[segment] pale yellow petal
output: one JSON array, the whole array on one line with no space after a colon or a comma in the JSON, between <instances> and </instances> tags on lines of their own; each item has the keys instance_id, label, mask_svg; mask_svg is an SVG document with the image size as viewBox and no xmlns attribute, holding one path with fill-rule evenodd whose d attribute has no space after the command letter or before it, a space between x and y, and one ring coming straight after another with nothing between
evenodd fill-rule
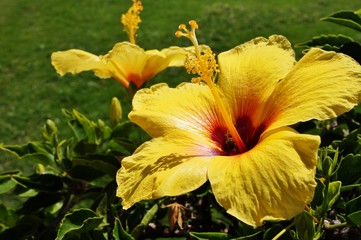
<instances>
[{"instance_id":1,"label":"pale yellow petal","mask_svg":"<svg viewBox=\"0 0 361 240\"><path fill-rule=\"evenodd\" d=\"M195 48L193 47L188 47L184 48L174 46L164 49L161 50L161 53L165 55L168 62L168 66L171 67L179 67L184 66L185 61L188 54L194 54L195 50ZM198 47L200 51L202 51L209 47L205 45L199 45Z\"/></svg>"},{"instance_id":2,"label":"pale yellow petal","mask_svg":"<svg viewBox=\"0 0 361 240\"><path fill-rule=\"evenodd\" d=\"M305 204L312 200L314 191L316 184L314 178L317 153L320 142L319 137L310 135L299 134L289 128L283 128L265 135L255 147L249 151L239 155L213 158L208 170L208 175L212 190L218 203L226 209L228 213L234 216L240 220L252 226L260 226L264 220L280 220L289 219L293 217L304 209Z\"/></svg>"},{"instance_id":3,"label":"pale yellow petal","mask_svg":"<svg viewBox=\"0 0 361 240\"><path fill-rule=\"evenodd\" d=\"M105 61L106 61L109 68L112 72L113 77L119 81L123 83L127 83L131 82L135 83L138 87L144 83L148 79L144 79L143 72L148 60L150 56L146 54L144 50L137 45L127 42L122 42L115 44L113 48L108 54L104 56Z\"/></svg>"},{"instance_id":4,"label":"pale yellow petal","mask_svg":"<svg viewBox=\"0 0 361 240\"><path fill-rule=\"evenodd\" d=\"M101 59L100 57L82 50L74 49L70 49L72 50L54 52L51 56L51 62L54 67L58 73L62 76L68 73L76 74L85 71L93 70L98 76L103 78L107 78L112 77L107 66Z\"/></svg>"},{"instance_id":5,"label":"pale yellow petal","mask_svg":"<svg viewBox=\"0 0 361 240\"><path fill-rule=\"evenodd\" d=\"M311 49L296 65L292 70L278 85L267 104L265 113L268 117L268 121L271 125L269 129L273 129L282 126L291 125L301 121L307 121L313 119L323 120L335 117L350 110L361 101L361 66L351 58L344 54L324 51L320 49Z\"/></svg>"},{"instance_id":6,"label":"pale yellow petal","mask_svg":"<svg viewBox=\"0 0 361 240\"><path fill-rule=\"evenodd\" d=\"M183 131L177 131L164 137L155 138L141 145L132 156L127 157L122 160L122 166L118 172L116 178L118 186L116 195L122 198L122 204L125 209L142 200L155 199L166 196L177 196L197 189L207 181L207 172L208 164L212 156L213 143L206 139L190 132L186 133Z\"/></svg>"},{"instance_id":7,"label":"pale yellow petal","mask_svg":"<svg viewBox=\"0 0 361 240\"><path fill-rule=\"evenodd\" d=\"M214 128L224 126L222 118L219 115L212 96L208 87L204 85L200 85L191 83L185 83L175 88L169 88L165 83L153 85L151 88L142 89L137 92L133 99L133 109L129 115L129 119L137 124L153 137L163 135L170 131L177 129L197 133L209 137L214 132Z\"/></svg>"},{"instance_id":8,"label":"pale yellow petal","mask_svg":"<svg viewBox=\"0 0 361 240\"><path fill-rule=\"evenodd\" d=\"M250 116L254 122L261 120L263 104L272 92L280 79L284 78L291 69L295 62L294 53L289 42L284 36L274 35L268 38L270 39L259 37L236 47L226 52L219 54L218 59L220 70L219 79L218 83L228 100L229 104L233 109L234 116Z\"/></svg>"}]
</instances>

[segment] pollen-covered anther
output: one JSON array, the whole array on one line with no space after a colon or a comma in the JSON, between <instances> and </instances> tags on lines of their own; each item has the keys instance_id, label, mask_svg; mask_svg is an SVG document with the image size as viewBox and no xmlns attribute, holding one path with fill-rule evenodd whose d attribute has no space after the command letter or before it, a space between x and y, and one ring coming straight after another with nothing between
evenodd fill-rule
<instances>
[{"instance_id":1,"label":"pollen-covered anther","mask_svg":"<svg viewBox=\"0 0 361 240\"><path fill-rule=\"evenodd\" d=\"M198 29L199 26L198 25L196 21L195 20L191 20L190 19L189 24L192 28L193 29Z\"/></svg>"},{"instance_id":2,"label":"pollen-covered anther","mask_svg":"<svg viewBox=\"0 0 361 240\"><path fill-rule=\"evenodd\" d=\"M176 37L179 38L183 36L186 36L186 34L180 31L177 31L175 34Z\"/></svg>"},{"instance_id":3,"label":"pollen-covered anther","mask_svg":"<svg viewBox=\"0 0 361 240\"><path fill-rule=\"evenodd\" d=\"M178 28L180 30L187 30L186 25L184 24L180 24Z\"/></svg>"}]
</instances>

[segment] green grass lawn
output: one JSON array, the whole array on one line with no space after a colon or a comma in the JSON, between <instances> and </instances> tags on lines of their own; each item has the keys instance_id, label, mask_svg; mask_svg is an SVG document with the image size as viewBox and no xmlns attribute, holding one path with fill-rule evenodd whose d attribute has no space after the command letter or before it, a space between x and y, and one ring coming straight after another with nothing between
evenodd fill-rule
<instances>
[{"instance_id":1,"label":"green grass lawn","mask_svg":"<svg viewBox=\"0 0 361 240\"><path fill-rule=\"evenodd\" d=\"M127 40L119 19L121 13L125 12L131 4L131 0L90 0L84 1L62 0L39 0L35 1L19 0L0 0L0 46L1 52L0 67L0 142L8 144L24 143L30 140L39 139L41 127L48 118L53 119L63 129L66 124L61 112L61 108L71 109L75 108L94 119L107 118L110 101L114 95L122 99L126 96L125 88L113 80L99 80L90 73L85 73L74 76L68 75L62 78L58 76L50 63L50 56L53 51L75 48L83 49L96 54L106 54L116 42ZM297 0L273 0L263 1L245 0L241 1L231 0L196 1L192 0L171 0L165 1L143 0L144 10L141 14L142 20L137 40L139 45L145 49L164 48L170 45L190 45L185 39L178 39L173 37L178 25L192 19L196 19L201 27L198 33L200 42L211 46L215 52L227 50L254 37L275 34L285 35L293 44L309 40L312 36L327 33L343 33L360 40L361 36L354 32L330 23L320 22L320 18L342 9L357 10L361 5L354 0L315 0L311 1ZM189 80L185 75L183 69L170 69L159 74L152 82L168 81L174 84Z\"/></svg>"}]
</instances>

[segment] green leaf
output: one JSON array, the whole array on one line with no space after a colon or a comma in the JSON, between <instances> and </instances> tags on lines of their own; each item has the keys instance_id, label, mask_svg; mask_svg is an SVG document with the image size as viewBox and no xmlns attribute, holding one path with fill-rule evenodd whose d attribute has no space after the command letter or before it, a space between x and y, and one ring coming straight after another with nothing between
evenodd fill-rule
<instances>
[{"instance_id":1,"label":"green leaf","mask_svg":"<svg viewBox=\"0 0 361 240\"><path fill-rule=\"evenodd\" d=\"M331 209L331 208L335 202L338 198L340 194L340 191L342 183L341 181L333 181L335 182L330 182L328 188L326 201L326 205L328 206L327 210Z\"/></svg>"},{"instance_id":2,"label":"green leaf","mask_svg":"<svg viewBox=\"0 0 361 240\"><path fill-rule=\"evenodd\" d=\"M361 46L359 43L355 42L348 42L350 43L345 43L339 50L339 52L346 54L350 56L354 59L359 63L361 64L361 55L359 54L361 51ZM359 123L360 121L361 120L352 119L355 123ZM356 107L355 110L357 109ZM359 115L359 112L358 113Z\"/></svg>"},{"instance_id":3,"label":"green leaf","mask_svg":"<svg viewBox=\"0 0 361 240\"><path fill-rule=\"evenodd\" d=\"M361 18L357 11L342 10L331 15L323 18L320 20L330 22L351 28L361 32Z\"/></svg>"},{"instance_id":4,"label":"green leaf","mask_svg":"<svg viewBox=\"0 0 361 240\"><path fill-rule=\"evenodd\" d=\"M339 149L339 151L343 153L344 157L345 156L350 153L355 154L361 153L361 146L360 141L361 127L359 128L354 130L346 137L340 141L340 140L333 141L332 143L332 147L335 149Z\"/></svg>"},{"instance_id":5,"label":"green leaf","mask_svg":"<svg viewBox=\"0 0 361 240\"><path fill-rule=\"evenodd\" d=\"M12 176L12 179L21 185L27 188L34 189L41 191L48 191L53 192L61 190L63 187L63 183L61 177L55 176L57 175L47 174L35 174L29 177L25 177L16 175Z\"/></svg>"},{"instance_id":6,"label":"green leaf","mask_svg":"<svg viewBox=\"0 0 361 240\"><path fill-rule=\"evenodd\" d=\"M68 123L72 130L78 142L79 141L83 139L87 139L88 142L92 143L96 143L97 141L96 127L96 123L90 120L84 115L77 111L76 110L70 111L63 109L63 113L65 114L68 119Z\"/></svg>"},{"instance_id":7,"label":"green leaf","mask_svg":"<svg viewBox=\"0 0 361 240\"><path fill-rule=\"evenodd\" d=\"M128 233L124 230L120 221L118 218L116 218L114 223L113 236L115 239L116 240L134 240L134 238Z\"/></svg>"},{"instance_id":8,"label":"green leaf","mask_svg":"<svg viewBox=\"0 0 361 240\"><path fill-rule=\"evenodd\" d=\"M313 37L312 40L303 43L297 44L296 43L295 47L305 47L308 49L312 47L316 47L321 48L328 51L337 51L346 43L353 42L353 38L340 34L330 34L328 35L322 35Z\"/></svg>"},{"instance_id":9,"label":"green leaf","mask_svg":"<svg viewBox=\"0 0 361 240\"><path fill-rule=\"evenodd\" d=\"M346 211L349 213L355 212L361 210L361 195L351 200L346 203Z\"/></svg>"},{"instance_id":10,"label":"green leaf","mask_svg":"<svg viewBox=\"0 0 361 240\"><path fill-rule=\"evenodd\" d=\"M6 175L0 175L0 194L6 193L12 189L16 186L16 182L15 182L11 179L11 175L13 174L8 174Z\"/></svg>"},{"instance_id":11,"label":"green leaf","mask_svg":"<svg viewBox=\"0 0 361 240\"><path fill-rule=\"evenodd\" d=\"M146 227L153 218L156 213L158 210L158 205L156 204L154 204L151 209L147 211L147 212L141 221L141 223L139 224L132 230L131 235L132 236L136 239L138 239L141 234Z\"/></svg>"},{"instance_id":12,"label":"green leaf","mask_svg":"<svg viewBox=\"0 0 361 240\"><path fill-rule=\"evenodd\" d=\"M299 235L300 240L312 240L314 236L315 232L315 227L314 222L312 216L307 212L305 211L295 217L295 226L297 231L298 237Z\"/></svg>"},{"instance_id":13,"label":"green leaf","mask_svg":"<svg viewBox=\"0 0 361 240\"><path fill-rule=\"evenodd\" d=\"M349 220L353 223L357 225L360 225L361 223L361 210L359 211L357 211L352 213L348 215L347 216Z\"/></svg>"},{"instance_id":14,"label":"green leaf","mask_svg":"<svg viewBox=\"0 0 361 240\"><path fill-rule=\"evenodd\" d=\"M115 177L116 173L119 168L119 167L115 166L120 164L114 158L110 159L88 159L74 158L76 159L72 159L71 166L69 170L68 169L68 174L75 178L91 181L95 179L105 175L106 174L113 178Z\"/></svg>"},{"instance_id":15,"label":"green leaf","mask_svg":"<svg viewBox=\"0 0 361 240\"><path fill-rule=\"evenodd\" d=\"M230 239L232 240L256 240L261 238L259 238L259 234L263 233L264 232L260 230L260 231L257 232L246 236L234 238Z\"/></svg>"},{"instance_id":16,"label":"green leaf","mask_svg":"<svg viewBox=\"0 0 361 240\"><path fill-rule=\"evenodd\" d=\"M212 232L191 232L188 234L198 240L210 240L208 239L217 240L229 240L228 234L224 233Z\"/></svg>"},{"instance_id":17,"label":"green leaf","mask_svg":"<svg viewBox=\"0 0 361 240\"><path fill-rule=\"evenodd\" d=\"M21 209L18 210L18 213L22 214L26 214L35 212L39 210L39 209L43 209L47 207L51 206L63 200L64 198L63 194L61 193L47 192L41 192L36 195L26 200L22 205Z\"/></svg>"},{"instance_id":18,"label":"green leaf","mask_svg":"<svg viewBox=\"0 0 361 240\"><path fill-rule=\"evenodd\" d=\"M6 208L1 202L0 204L0 223L4 226L10 227L11 226L15 225L17 216L13 210ZM0 233L2 230L0 226L0 228Z\"/></svg>"},{"instance_id":19,"label":"green leaf","mask_svg":"<svg viewBox=\"0 0 361 240\"><path fill-rule=\"evenodd\" d=\"M53 157L51 153L51 146L42 143L36 142L30 142L30 143L23 145L6 145L0 146L0 149L4 150L13 154L25 161L31 161L35 163L39 163L44 165L48 165L53 161Z\"/></svg>"},{"instance_id":20,"label":"green leaf","mask_svg":"<svg viewBox=\"0 0 361 240\"><path fill-rule=\"evenodd\" d=\"M349 185L353 184L358 181L361 177L361 167L360 169L361 163L361 155L357 154L357 155L350 154L343 158L343 159L339 168L337 172L338 180L343 181L341 182L345 185Z\"/></svg>"},{"instance_id":21,"label":"green leaf","mask_svg":"<svg viewBox=\"0 0 361 240\"><path fill-rule=\"evenodd\" d=\"M56 240L69 239L73 236L76 236L94 229L97 228L102 221L102 217L98 217L95 212L89 209L77 209L75 210L71 213L66 214L60 224L56 239Z\"/></svg>"},{"instance_id":22,"label":"green leaf","mask_svg":"<svg viewBox=\"0 0 361 240\"><path fill-rule=\"evenodd\" d=\"M0 239L12 240L15 239L33 239L34 235L42 224L44 220L35 215L26 215L18 221L15 226L11 227L0 233Z\"/></svg>"}]
</instances>

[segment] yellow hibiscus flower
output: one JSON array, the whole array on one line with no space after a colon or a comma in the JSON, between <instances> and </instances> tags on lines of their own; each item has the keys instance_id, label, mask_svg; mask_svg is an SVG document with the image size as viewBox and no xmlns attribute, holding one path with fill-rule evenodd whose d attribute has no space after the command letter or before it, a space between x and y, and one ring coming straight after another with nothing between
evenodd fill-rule
<instances>
[{"instance_id":1,"label":"yellow hibiscus flower","mask_svg":"<svg viewBox=\"0 0 361 240\"><path fill-rule=\"evenodd\" d=\"M137 45L127 42L121 42L116 44L110 52L103 56L98 56L82 50L76 49L54 52L51 56L51 62L58 73L62 76L68 73L76 74L85 71L93 71L95 75L101 78L113 78L119 82L127 88L129 88L130 84L134 84L137 88L141 88L145 83L157 74L168 67L183 66L188 50L180 47L171 47L161 50L150 50L146 51Z\"/></svg>"},{"instance_id":2,"label":"yellow hibiscus flower","mask_svg":"<svg viewBox=\"0 0 361 240\"><path fill-rule=\"evenodd\" d=\"M312 49L299 61L295 62L295 54L288 40L284 36L274 35L268 38L259 37L220 54L218 58L219 69L217 85L211 88L204 84L184 83L173 89L164 84L157 84L148 89L142 89L135 94L133 101L133 109L129 115L130 120L142 127L153 139L144 143L130 156L122 159L122 166L117 174L117 196L121 197L123 207L127 209L139 201L167 196L175 196L191 192L209 181L216 200L230 214L247 224L259 227L265 220L279 220L290 219L303 210L306 204L312 200L316 184L315 179L315 167L320 140L319 136L300 134L288 126L313 119L323 120L335 117L347 111L360 102L361 96L361 66L351 58L343 54L325 51L316 48ZM233 135L221 111L219 99L222 101L236 131ZM239 142L234 139L234 134L239 136ZM212 91L220 93L217 99Z\"/></svg>"},{"instance_id":3,"label":"yellow hibiscus flower","mask_svg":"<svg viewBox=\"0 0 361 240\"><path fill-rule=\"evenodd\" d=\"M57 72L62 76L68 73L76 74L85 71L93 71L98 78L113 78L129 89L132 83L137 89L141 88L145 83L157 74L168 67L176 67L183 66L186 55L190 49L186 49L178 47L171 47L161 50L145 50L135 44L135 38L138 25L141 21L139 15L143 8L141 1L137 0L131 0L134 2L126 14L122 14L121 18L121 22L124 26L124 30L128 35L130 42L122 42L115 44L112 50L105 55L98 56L88 52L78 49L72 49L65 51L58 51L51 54L51 62Z\"/></svg>"}]
</instances>

